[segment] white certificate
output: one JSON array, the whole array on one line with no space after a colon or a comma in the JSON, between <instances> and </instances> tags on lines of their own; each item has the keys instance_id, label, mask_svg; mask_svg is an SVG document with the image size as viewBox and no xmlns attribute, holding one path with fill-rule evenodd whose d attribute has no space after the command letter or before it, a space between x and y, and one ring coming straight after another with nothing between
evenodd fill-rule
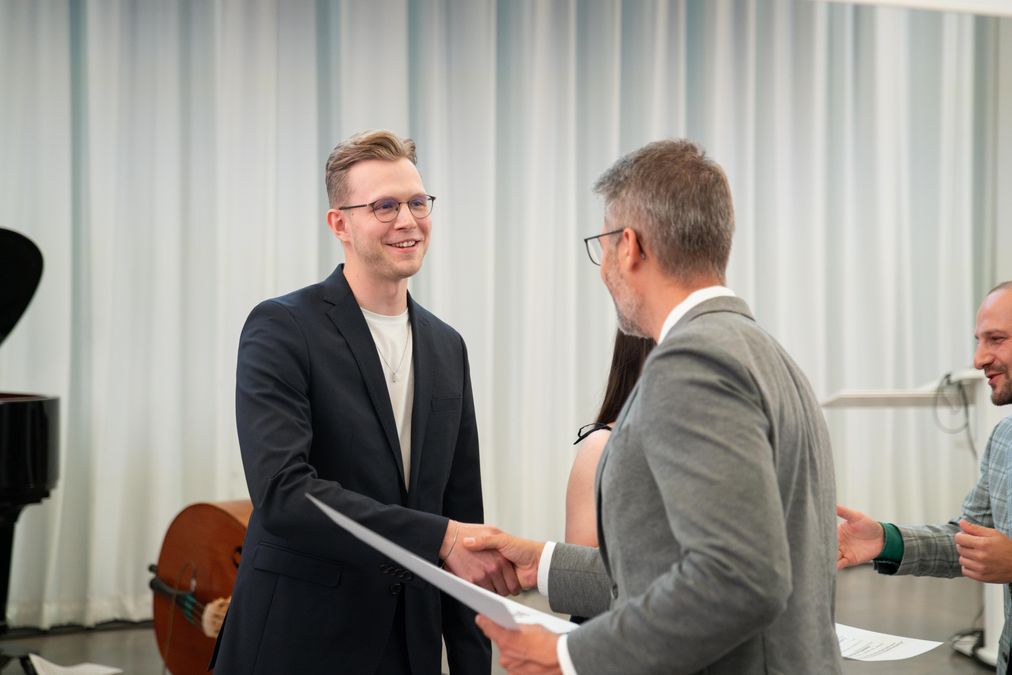
<instances>
[{"instance_id":1,"label":"white certificate","mask_svg":"<svg viewBox=\"0 0 1012 675\"><path fill-rule=\"evenodd\" d=\"M837 623L836 630L842 656L849 659L868 661L882 661L908 659L940 646L941 642L902 637L865 630Z\"/></svg>"},{"instance_id":2,"label":"white certificate","mask_svg":"<svg viewBox=\"0 0 1012 675\"><path fill-rule=\"evenodd\" d=\"M306 497L338 525L357 538L385 555L477 612L484 615L504 628L516 630L520 624L532 624L539 625L555 633L565 633L575 629L577 625L554 616L531 608L486 590L445 571L401 547L358 523L307 493Z\"/></svg>"}]
</instances>

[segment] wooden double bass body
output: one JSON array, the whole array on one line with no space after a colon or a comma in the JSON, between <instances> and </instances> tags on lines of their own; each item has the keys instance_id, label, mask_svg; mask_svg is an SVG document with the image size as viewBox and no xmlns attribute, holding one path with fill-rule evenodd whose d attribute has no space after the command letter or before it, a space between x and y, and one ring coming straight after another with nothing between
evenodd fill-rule
<instances>
[{"instance_id":1,"label":"wooden double bass body","mask_svg":"<svg viewBox=\"0 0 1012 675\"><path fill-rule=\"evenodd\" d=\"M167 530L150 585L153 591L153 621L158 648L169 671L175 675L206 673L221 620L229 603L239 563L252 505L249 499L225 502L192 504L178 514Z\"/></svg>"}]
</instances>

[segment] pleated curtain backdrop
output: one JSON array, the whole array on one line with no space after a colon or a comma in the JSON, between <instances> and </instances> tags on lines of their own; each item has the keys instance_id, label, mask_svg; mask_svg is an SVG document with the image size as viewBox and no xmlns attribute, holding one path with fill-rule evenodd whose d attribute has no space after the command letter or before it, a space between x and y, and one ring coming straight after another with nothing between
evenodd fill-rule
<instances>
[{"instance_id":1,"label":"pleated curtain backdrop","mask_svg":"<svg viewBox=\"0 0 1012 675\"><path fill-rule=\"evenodd\" d=\"M46 503L26 509L18 525L8 617L18 626L149 618L148 571L171 518L188 503L247 496L233 423L234 364L239 328L255 302L319 280L341 260L341 250L324 225L323 161L336 142L361 129L385 127L416 138L426 188L437 197L431 253L410 288L416 298L461 331L468 344L479 420L487 520L525 536L556 539L563 534L563 496L576 428L593 418L605 381L615 323L611 301L580 240L600 230L601 204L589 188L616 157L653 139L688 135L726 168L735 194L738 226L728 282L797 359L823 398L840 388L913 387L970 364L974 309L995 268L985 242L993 241L998 19L797 1L309 1L8 1L0 3L0 225L30 235L47 259L37 299L0 352L0 389L59 395L63 405L60 484ZM885 518L937 521L954 512L977 470L963 440L938 431L928 410L831 413L841 500Z\"/></svg>"}]
</instances>

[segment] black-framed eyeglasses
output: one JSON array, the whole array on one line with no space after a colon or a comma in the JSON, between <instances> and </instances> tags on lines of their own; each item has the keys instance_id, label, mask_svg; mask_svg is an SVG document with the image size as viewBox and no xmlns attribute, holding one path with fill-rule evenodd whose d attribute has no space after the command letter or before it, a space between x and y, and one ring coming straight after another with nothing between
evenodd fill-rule
<instances>
[{"instance_id":1,"label":"black-framed eyeglasses","mask_svg":"<svg viewBox=\"0 0 1012 675\"><path fill-rule=\"evenodd\" d=\"M370 203L355 205L338 206L338 210L346 210L369 207L378 220L385 223L392 222L397 218L402 204L406 204L412 216L417 219L425 218L430 215L435 198L434 196L425 194L412 197L404 201L399 201L391 197L381 198Z\"/></svg>"},{"instance_id":2,"label":"black-framed eyeglasses","mask_svg":"<svg viewBox=\"0 0 1012 675\"><path fill-rule=\"evenodd\" d=\"M612 430L611 426L605 423L595 422L583 426L579 429L577 438L573 445L577 445L593 432L603 429Z\"/></svg>"},{"instance_id":3,"label":"black-framed eyeglasses","mask_svg":"<svg viewBox=\"0 0 1012 675\"><path fill-rule=\"evenodd\" d=\"M584 238L585 247L592 263L598 266L601 264L601 258L603 251L601 238L621 233L626 228L621 228L615 230Z\"/></svg>"}]
</instances>

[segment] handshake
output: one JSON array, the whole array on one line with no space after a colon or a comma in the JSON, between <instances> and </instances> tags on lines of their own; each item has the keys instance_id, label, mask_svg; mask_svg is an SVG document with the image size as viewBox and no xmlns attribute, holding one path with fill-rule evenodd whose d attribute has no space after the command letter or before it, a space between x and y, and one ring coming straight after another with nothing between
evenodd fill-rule
<instances>
[{"instance_id":1,"label":"handshake","mask_svg":"<svg viewBox=\"0 0 1012 675\"><path fill-rule=\"evenodd\" d=\"M518 594L523 590L536 587L539 562L545 543L514 537L491 525L462 523L450 520L438 555L446 570L467 581L504 596Z\"/></svg>"}]
</instances>

